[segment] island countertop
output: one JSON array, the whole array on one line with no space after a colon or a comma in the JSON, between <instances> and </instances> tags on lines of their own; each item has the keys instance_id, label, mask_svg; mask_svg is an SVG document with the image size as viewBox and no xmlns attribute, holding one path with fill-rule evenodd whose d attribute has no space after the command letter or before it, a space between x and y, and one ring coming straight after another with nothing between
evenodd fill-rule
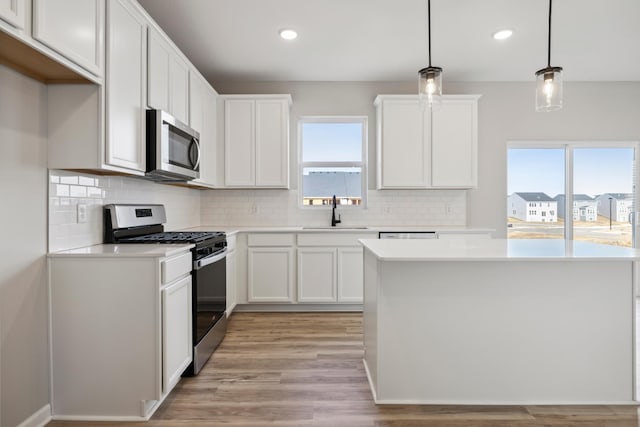
<instances>
[{"instance_id":1,"label":"island countertop","mask_svg":"<svg viewBox=\"0 0 640 427\"><path fill-rule=\"evenodd\" d=\"M371 239L361 239L363 246L380 260L387 261L496 261L557 260L567 261L576 260L604 260L608 261L619 260L633 261L640 260L640 250L630 248L577 241L554 239L467 239L445 240L432 239L428 240L394 239L383 240Z\"/></svg>"}]
</instances>

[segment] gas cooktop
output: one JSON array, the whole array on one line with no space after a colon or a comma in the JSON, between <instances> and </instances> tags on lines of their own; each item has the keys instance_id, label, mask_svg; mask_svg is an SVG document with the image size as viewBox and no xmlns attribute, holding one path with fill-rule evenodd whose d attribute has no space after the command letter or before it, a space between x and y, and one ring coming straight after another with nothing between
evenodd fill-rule
<instances>
[{"instance_id":1,"label":"gas cooktop","mask_svg":"<svg viewBox=\"0 0 640 427\"><path fill-rule=\"evenodd\" d=\"M197 243L218 237L224 237L226 233L220 232L161 232L155 233L132 237L128 237L119 239L119 242L124 243Z\"/></svg>"}]
</instances>

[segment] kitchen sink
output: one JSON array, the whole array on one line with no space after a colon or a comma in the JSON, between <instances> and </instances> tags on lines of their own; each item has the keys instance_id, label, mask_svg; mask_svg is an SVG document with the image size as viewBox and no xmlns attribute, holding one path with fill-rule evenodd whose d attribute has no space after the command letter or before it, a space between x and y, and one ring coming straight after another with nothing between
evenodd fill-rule
<instances>
[{"instance_id":1,"label":"kitchen sink","mask_svg":"<svg viewBox=\"0 0 640 427\"><path fill-rule=\"evenodd\" d=\"M331 226L310 226L308 227L302 227L303 230L358 230L369 229L369 227L365 226L344 227L338 226L333 227Z\"/></svg>"}]
</instances>

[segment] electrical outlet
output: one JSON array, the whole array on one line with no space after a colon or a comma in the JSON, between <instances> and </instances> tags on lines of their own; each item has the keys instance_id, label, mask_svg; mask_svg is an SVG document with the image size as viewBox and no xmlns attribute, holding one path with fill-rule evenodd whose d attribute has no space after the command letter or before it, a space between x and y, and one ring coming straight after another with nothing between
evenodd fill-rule
<instances>
[{"instance_id":1,"label":"electrical outlet","mask_svg":"<svg viewBox=\"0 0 640 427\"><path fill-rule=\"evenodd\" d=\"M78 204L77 207L77 222L80 223L86 223L88 219L87 216L87 205L85 204Z\"/></svg>"},{"instance_id":2,"label":"electrical outlet","mask_svg":"<svg viewBox=\"0 0 640 427\"><path fill-rule=\"evenodd\" d=\"M445 206L445 214L447 215L451 215L453 213L453 209L450 203L446 203Z\"/></svg>"},{"instance_id":3,"label":"electrical outlet","mask_svg":"<svg viewBox=\"0 0 640 427\"><path fill-rule=\"evenodd\" d=\"M256 204L254 202L249 209L249 213L253 215L256 215L258 212L258 208Z\"/></svg>"},{"instance_id":4,"label":"electrical outlet","mask_svg":"<svg viewBox=\"0 0 640 427\"><path fill-rule=\"evenodd\" d=\"M387 215L392 214L392 208L389 206L385 206L387 207L383 207L382 212L383 210L383 214Z\"/></svg>"}]
</instances>

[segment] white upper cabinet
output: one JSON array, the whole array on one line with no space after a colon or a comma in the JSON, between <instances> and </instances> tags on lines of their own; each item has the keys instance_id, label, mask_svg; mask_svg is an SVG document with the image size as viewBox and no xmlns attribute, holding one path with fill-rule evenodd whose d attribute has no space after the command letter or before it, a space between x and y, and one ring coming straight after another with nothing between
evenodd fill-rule
<instances>
[{"instance_id":1,"label":"white upper cabinet","mask_svg":"<svg viewBox=\"0 0 640 427\"><path fill-rule=\"evenodd\" d=\"M14 27L18 29L24 29L26 20L26 13L25 4L26 0L0 0L0 18L8 23Z\"/></svg>"},{"instance_id":2,"label":"white upper cabinet","mask_svg":"<svg viewBox=\"0 0 640 427\"><path fill-rule=\"evenodd\" d=\"M190 127L199 132L200 136L201 157L200 168L200 179L194 180L193 184L203 184L206 186L215 186L216 182L216 159L217 141L216 134L217 130L216 126L217 114L217 94L203 78L201 78L196 72L192 71L189 74L189 98L190 110L189 108Z\"/></svg>"},{"instance_id":3,"label":"white upper cabinet","mask_svg":"<svg viewBox=\"0 0 640 427\"><path fill-rule=\"evenodd\" d=\"M289 110L291 103L291 95L227 95L225 99L225 127L224 131L225 153L225 185L229 187L250 187L289 188Z\"/></svg>"},{"instance_id":4,"label":"white upper cabinet","mask_svg":"<svg viewBox=\"0 0 640 427\"><path fill-rule=\"evenodd\" d=\"M429 186L426 164L430 163L428 146L425 142L425 135L429 121L425 119L425 115L415 99L389 99L379 103L377 113L378 139L378 188L423 188Z\"/></svg>"},{"instance_id":5,"label":"white upper cabinet","mask_svg":"<svg viewBox=\"0 0 640 427\"><path fill-rule=\"evenodd\" d=\"M107 13L107 48L106 103L107 107L106 164L144 172L145 168L146 78L146 48L147 30L146 19L138 9L128 0L113 0L108 2Z\"/></svg>"},{"instance_id":6,"label":"white upper cabinet","mask_svg":"<svg viewBox=\"0 0 640 427\"><path fill-rule=\"evenodd\" d=\"M148 105L152 108L164 110L184 123L188 123L189 97L189 69L187 64L158 31L149 26L148 43Z\"/></svg>"},{"instance_id":7,"label":"white upper cabinet","mask_svg":"<svg viewBox=\"0 0 640 427\"><path fill-rule=\"evenodd\" d=\"M289 187L289 99L257 99L255 106L255 119L256 123L255 134L255 174L256 186L275 187Z\"/></svg>"},{"instance_id":8,"label":"white upper cabinet","mask_svg":"<svg viewBox=\"0 0 640 427\"><path fill-rule=\"evenodd\" d=\"M33 37L39 41L97 76L103 76L104 68L104 26L105 0L33 0Z\"/></svg>"},{"instance_id":9,"label":"white upper cabinet","mask_svg":"<svg viewBox=\"0 0 640 427\"><path fill-rule=\"evenodd\" d=\"M375 104L377 109L377 185L379 189L451 188L472 188L477 186L477 107L478 95L445 95L440 106L431 109L422 104L417 96L409 95L381 95L376 98Z\"/></svg>"},{"instance_id":10,"label":"white upper cabinet","mask_svg":"<svg viewBox=\"0 0 640 427\"><path fill-rule=\"evenodd\" d=\"M440 107L432 111L431 145L432 167L432 186L440 187L464 188L477 186L477 100L469 99L445 99Z\"/></svg>"}]
</instances>

